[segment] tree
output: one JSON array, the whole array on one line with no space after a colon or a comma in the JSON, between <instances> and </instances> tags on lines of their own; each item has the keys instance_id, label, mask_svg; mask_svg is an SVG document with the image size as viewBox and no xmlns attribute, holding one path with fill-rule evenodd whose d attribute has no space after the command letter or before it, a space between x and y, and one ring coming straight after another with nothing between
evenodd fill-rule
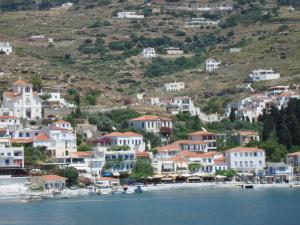
<instances>
[{"instance_id":1,"label":"tree","mask_svg":"<svg viewBox=\"0 0 300 225\"><path fill-rule=\"evenodd\" d=\"M42 81L40 76L36 75L35 76L34 75L30 81L31 82L33 86L33 90L38 91L36 92L40 92L42 88Z\"/></svg>"},{"instance_id":2,"label":"tree","mask_svg":"<svg viewBox=\"0 0 300 225\"><path fill-rule=\"evenodd\" d=\"M73 167L68 167L64 169L58 169L56 173L58 174L56 175L62 176L67 178L66 183L66 184L68 187L73 186L78 184L78 171Z\"/></svg>"},{"instance_id":3,"label":"tree","mask_svg":"<svg viewBox=\"0 0 300 225\"><path fill-rule=\"evenodd\" d=\"M152 176L154 174L154 170L151 164L150 160L146 159L137 159L135 163L134 164L132 172L130 176L132 178L136 180L140 180L149 177L147 176Z\"/></svg>"},{"instance_id":4,"label":"tree","mask_svg":"<svg viewBox=\"0 0 300 225\"><path fill-rule=\"evenodd\" d=\"M24 157L25 165L34 165L40 163L45 162L48 158L45 147L25 147L24 150Z\"/></svg>"},{"instance_id":5,"label":"tree","mask_svg":"<svg viewBox=\"0 0 300 225\"><path fill-rule=\"evenodd\" d=\"M232 122L236 120L236 116L235 111L237 111L233 108L232 107L230 113L229 118L231 122Z\"/></svg>"},{"instance_id":6,"label":"tree","mask_svg":"<svg viewBox=\"0 0 300 225\"><path fill-rule=\"evenodd\" d=\"M202 166L201 164L195 163L191 163L193 164L189 164L189 168L190 172L198 172L199 170Z\"/></svg>"},{"instance_id":7,"label":"tree","mask_svg":"<svg viewBox=\"0 0 300 225\"><path fill-rule=\"evenodd\" d=\"M216 175L226 176L227 178L231 178L235 176L236 175L236 171L232 169L227 169L229 170L218 170L216 171Z\"/></svg>"},{"instance_id":8,"label":"tree","mask_svg":"<svg viewBox=\"0 0 300 225\"><path fill-rule=\"evenodd\" d=\"M145 143L149 143L150 141L151 148L155 148L162 145L162 143L161 138L157 135L153 133L145 133L144 136Z\"/></svg>"}]
</instances>

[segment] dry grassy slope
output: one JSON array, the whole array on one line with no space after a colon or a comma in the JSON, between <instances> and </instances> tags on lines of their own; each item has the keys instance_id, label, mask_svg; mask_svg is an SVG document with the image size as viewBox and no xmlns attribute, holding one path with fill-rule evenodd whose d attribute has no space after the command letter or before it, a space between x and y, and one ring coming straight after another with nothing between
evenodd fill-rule
<instances>
[{"instance_id":1,"label":"dry grassy slope","mask_svg":"<svg viewBox=\"0 0 300 225\"><path fill-rule=\"evenodd\" d=\"M222 70L215 75L209 75L201 71L203 66L156 79L157 84L153 85L152 79L145 78L140 65L140 61L148 62L137 57L133 57L124 61L103 62L99 55L83 55L76 49L87 38L95 39L96 35L100 33L106 33L105 41L107 45L111 40L120 40L128 38L130 32L149 37L159 37L165 35L183 42L184 37L174 37L174 32L178 29L185 31L189 37L197 33L210 32L210 30L187 29L183 27L184 23L183 18L174 18L166 14L155 15L141 21L141 29L135 30L130 20L117 20L110 17L114 10L123 8L127 3L120 3L113 1L113 5L88 9L81 7L68 10L60 9L54 9L46 11L28 11L12 12L1 14L0 21L0 40L7 40L13 44L15 53L8 57L1 56L1 69L7 73L3 79L12 80L21 77L28 79L34 74L40 74L44 80L47 86L56 86L64 88L74 87L79 89L84 94L92 89L100 90L105 93L98 99L98 103L110 106L121 104L120 99L136 91L123 84L124 93L117 92L116 88L122 86L115 81L124 78L125 72L129 72L133 78L141 82L140 88L145 89L151 94L162 94L160 86L165 82L177 79L185 81L188 87L182 94L194 95L197 101L205 104L203 94L206 90L214 93L241 84L251 70L258 68L273 68L281 72L283 77L278 83L292 83L298 80L299 69L300 27L299 21L300 15L298 11L290 13L282 9L278 17L287 19L291 32L285 36L280 36L277 31L278 27L285 23L259 23L244 27L240 26L233 28L235 35L231 42L236 44L241 38L252 39L248 45L243 48L241 54L228 54L221 48L217 46L216 50L209 52L209 55L219 57L223 63ZM32 34L43 34L47 37L53 37L55 41L54 47L48 47L47 43L29 42L28 37ZM281 60L279 51L269 51L273 43L279 43L286 48L287 59ZM58 62L55 57L64 55L69 53L76 63L69 65ZM108 20L112 26L93 28L88 28L98 20ZM262 40L257 40L260 35L252 36L259 31L264 31L266 38ZM226 35L230 29L219 30L221 35ZM141 4L143 1L128 1L132 4ZM166 21L165 26L157 26L160 21ZM232 99L239 98L239 94L228 97ZM111 54L121 54L112 50ZM271 82L262 85L276 84Z\"/></svg>"}]
</instances>

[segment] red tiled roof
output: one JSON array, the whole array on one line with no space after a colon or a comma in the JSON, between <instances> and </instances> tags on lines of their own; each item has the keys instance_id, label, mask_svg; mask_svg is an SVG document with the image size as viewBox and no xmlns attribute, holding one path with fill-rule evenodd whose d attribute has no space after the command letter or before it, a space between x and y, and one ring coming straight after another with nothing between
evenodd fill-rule
<instances>
[{"instance_id":1,"label":"red tiled roof","mask_svg":"<svg viewBox=\"0 0 300 225\"><path fill-rule=\"evenodd\" d=\"M119 179L110 177L101 177L96 179L98 181L119 181Z\"/></svg>"},{"instance_id":2,"label":"red tiled roof","mask_svg":"<svg viewBox=\"0 0 300 225\"><path fill-rule=\"evenodd\" d=\"M70 124L69 122L63 120L59 120L52 123L53 124L67 124L65 123Z\"/></svg>"},{"instance_id":3,"label":"red tiled roof","mask_svg":"<svg viewBox=\"0 0 300 225\"><path fill-rule=\"evenodd\" d=\"M14 119L18 117L15 116L0 116L0 119Z\"/></svg>"},{"instance_id":4,"label":"red tiled roof","mask_svg":"<svg viewBox=\"0 0 300 225\"><path fill-rule=\"evenodd\" d=\"M189 133L188 135L192 136L196 135L200 136L209 135L217 135L215 133L204 131L196 131L198 132Z\"/></svg>"},{"instance_id":5,"label":"red tiled roof","mask_svg":"<svg viewBox=\"0 0 300 225\"><path fill-rule=\"evenodd\" d=\"M142 137L143 135L133 132L123 132L125 133L119 132L114 132L107 134L102 137Z\"/></svg>"},{"instance_id":6,"label":"red tiled roof","mask_svg":"<svg viewBox=\"0 0 300 225\"><path fill-rule=\"evenodd\" d=\"M206 144L206 142L202 141L187 140L181 140L174 142L174 144L178 144L183 145L181 144L192 145L199 145Z\"/></svg>"},{"instance_id":7,"label":"red tiled roof","mask_svg":"<svg viewBox=\"0 0 300 225\"><path fill-rule=\"evenodd\" d=\"M165 160L166 161L182 162L186 161L185 157L181 155L179 155L179 154L175 156Z\"/></svg>"},{"instance_id":8,"label":"red tiled roof","mask_svg":"<svg viewBox=\"0 0 300 225\"><path fill-rule=\"evenodd\" d=\"M147 152L137 152L135 153L136 157L149 157L149 153Z\"/></svg>"},{"instance_id":9,"label":"red tiled roof","mask_svg":"<svg viewBox=\"0 0 300 225\"><path fill-rule=\"evenodd\" d=\"M258 132L256 131L248 130L250 131L243 130L245 131L237 131L238 134L243 136L254 135L258 135Z\"/></svg>"},{"instance_id":10,"label":"red tiled roof","mask_svg":"<svg viewBox=\"0 0 300 225\"><path fill-rule=\"evenodd\" d=\"M41 179L44 181L51 181L62 180L66 180L67 178L61 176L55 175L45 175L41 176Z\"/></svg>"},{"instance_id":11,"label":"red tiled roof","mask_svg":"<svg viewBox=\"0 0 300 225\"><path fill-rule=\"evenodd\" d=\"M34 142L33 141L33 140L34 139L30 138L25 139L27 138L19 138L17 139L11 139L11 143L26 144Z\"/></svg>"},{"instance_id":12,"label":"red tiled roof","mask_svg":"<svg viewBox=\"0 0 300 225\"><path fill-rule=\"evenodd\" d=\"M295 152L287 154L287 156L300 156L300 151L296 152Z\"/></svg>"},{"instance_id":13,"label":"red tiled roof","mask_svg":"<svg viewBox=\"0 0 300 225\"><path fill-rule=\"evenodd\" d=\"M228 152L259 152L257 151L261 152L265 150L254 147L235 147L237 148L232 148L232 149L225 151Z\"/></svg>"},{"instance_id":14,"label":"red tiled roof","mask_svg":"<svg viewBox=\"0 0 300 225\"><path fill-rule=\"evenodd\" d=\"M43 133L41 133L39 134L33 138L34 140L43 141L49 140L49 137Z\"/></svg>"},{"instance_id":15,"label":"red tiled roof","mask_svg":"<svg viewBox=\"0 0 300 225\"><path fill-rule=\"evenodd\" d=\"M90 157L94 155L94 153L92 152L71 152L70 155L72 157Z\"/></svg>"},{"instance_id":16,"label":"red tiled roof","mask_svg":"<svg viewBox=\"0 0 300 225\"><path fill-rule=\"evenodd\" d=\"M180 150L180 146L177 144L168 144L170 145L160 146L162 147L158 147L155 149L159 152L164 152L178 150L178 151Z\"/></svg>"},{"instance_id":17,"label":"red tiled roof","mask_svg":"<svg viewBox=\"0 0 300 225\"><path fill-rule=\"evenodd\" d=\"M161 116L153 115L145 115L143 116L131 119L128 121L156 121L161 120L166 121L166 120L170 121L172 119L165 118L159 117Z\"/></svg>"},{"instance_id":18,"label":"red tiled roof","mask_svg":"<svg viewBox=\"0 0 300 225\"><path fill-rule=\"evenodd\" d=\"M23 86L27 84L25 81L19 79L19 80L16 81L12 84L16 85Z\"/></svg>"},{"instance_id":19,"label":"red tiled roof","mask_svg":"<svg viewBox=\"0 0 300 225\"><path fill-rule=\"evenodd\" d=\"M3 94L3 96L10 97L8 98L13 98L19 95L20 94L15 94L14 92L10 91L4 91Z\"/></svg>"}]
</instances>

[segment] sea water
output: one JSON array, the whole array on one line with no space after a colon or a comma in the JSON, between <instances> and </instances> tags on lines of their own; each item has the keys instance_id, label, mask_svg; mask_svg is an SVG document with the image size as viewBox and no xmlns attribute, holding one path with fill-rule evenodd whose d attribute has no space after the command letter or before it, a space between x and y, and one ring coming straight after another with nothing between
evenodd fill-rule
<instances>
[{"instance_id":1,"label":"sea water","mask_svg":"<svg viewBox=\"0 0 300 225\"><path fill-rule=\"evenodd\" d=\"M151 192L140 194L123 194L107 196L94 196L60 200L50 200L27 203L0 202L0 224L7 225L300 225L300 189L273 189L251 190L236 190L186 190Z\"/></svg>"}]
</instances>

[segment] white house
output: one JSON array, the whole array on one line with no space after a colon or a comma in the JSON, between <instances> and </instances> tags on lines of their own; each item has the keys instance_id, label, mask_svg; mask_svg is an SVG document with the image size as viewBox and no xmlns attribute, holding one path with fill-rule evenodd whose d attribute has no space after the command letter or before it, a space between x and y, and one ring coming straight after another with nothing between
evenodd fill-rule
<instances>
[{"instance_id":1,"label":"white house","mask_svg":"<svg viewBox=\"0 0 300 225\"><path fill-rule=\"evenodd\" d=\"M266 175L269 176L271 176L275 179L287 180L291 180L292 178L293 172L293 168L291 164L287 164L280 162L278 163L267 163Z\"/></svg>"},{"instance_id":2,"label":"white house","mask_svg":"<svg viewBox=\"0 0 300 225\"><path fill-rule=\"evenodd\" d=\"M8 129L12 128L17 129L15 128L20 128L21 126L20 122L20 118L16 117L17 116L12 116L0 115L0 128L4 128Z\"/></svg>"},{"instance_id":3,"label":"white house","mask_svg":"<svg viewBox=\"0 0 300 225\"><path fill-rule=\"evenodd\" d=\"M179 96L171 99L171 103L170 103L166 106L167 112L173 115L175 115L179 113L188 113L193 116L199 115L200 111L200 108L194 106L194 104L191 97L187 96Z\"/></svg>"},{"instance_id":4,"label":"white house","mask_svg":"<svg viewBox=\"0 0 300 225\"><path fill-rule=\"evenodd\" d=\"M157 57L157 55L154 48L147 48L143 49L143 50L141 54L143 58L153 58Z\"/></svg>"},{"instance_id":5,"label":"white house","mask_svg":"<svg viewBox=\"0 0 300 225\"><path fill-rule=\"evenodd\" d=\"M183 82L175 82L177 81L170 83L166 83L164 84L166 91L177 91L185 89L185 83Z\"/></svg>"},{"instance_id":6,"label":"white house","mask_svg":"<svg viewBox=\"0 0 300 225\"><path fill-rule=\"evenodd\" d=\"M177 144L179 145L181 150L184 151L201 152L203 153L208 152L208 145L207 143L203 141L185 140L180 140L175 142L172 144Z\"/></svg>"},{"instance_id":7,"label":"white house","mask_svg":"<svg viewBox=\"0 0 300 225\"><path fill-rule=\"evenodd\" d=\"M0 42L0 53L2 52L7 55L10 55L12 52L12 47L9 42Z\"/></svg>"},{"instance_id":8,"label":"white house","mask_svg":"<svg viewBox=\"0 0 300 225\"><path fill-rule=\"evenodd\" d=\"M69 122L63 120L59 120L54 122L51 124L55 127L63 129L72 130L73 130L73 128Z\"/></svg>"},{"instance_id":9,"label":"white house","mask_svg":"<svg viewBox=\"0 0 300 225\"><path fill-rule=\"evenodd\" d=\"M100 139L96 140L97 146L98 147L105 147L108 149L112 149L120 147L128 147L130 150L140 152L145 151L146 146L144 141L143 139L143 135L133 132L123 132L125 133L119 132L113 132L102 136Z\"/></svg>"},{"instance_id":10,"label":"white house","mask_svg":"<svg viewBox=\"0 0 300 225\"><path fill-rule=\"evenodd\" d=\"M60 107L65 107L74 108L74 104L67 103L66 101L61 95L60 91L58 89L54 90L56 89L52 90L49 91L47 89L46 91L42 91L42 92L38 94L40 96L45 94L49 95L49 97L46 101L53 103L58 103Z\"/></svg>"},{"instance_id":11,"label":"white house","mask_svg":"<svg viewBox=\"0 0 300 225\"><path fill-rule=\"evenodd\" d=\"M3 92L3 108L8 109L8 110L13 112L14 116L30 120L34 120L42 118L42 101L33 90L33 88L32 84L26 83L25 81L21 80L17 80L17 81L13 83L11 90Z\"/></svg>"},{"instance_id":12,"label":"white house","mask_svg":"<svg viewBox=\"0 0 300 225\"><path fill-rule=\"evenodd\" d=\"M66 123L64 128L62 127L63 123L54 123L46 127L43 127L38 135L33 138L33 147L42 146L46 147L48 151L50 151L51 155L57 159L58 160L61 158L68 158L71 152L77 152L77 145L76 141L77 139L75 131L72 129L68 123Z\"/></svg>"},{"instance_id":13,"label":"white house","mask_svg":"<svg viewBox=\"0 0 300 225\"><path fill-rule=\"evenodd\" d=\"M291 164L294 168L294 172L299 175L300 173L300 151L296 152L295 152L287 154L287 163Z\"/></svg>"},{"instance_id":14,"label":"white house","mask_svg":"<svg viewBox=\"0 0 300 225\"><path fill-rule=\"evenodd\" d=\"M254 147L237 147L226 151L225 154L228 169L233 169L241 173L258 173L259 171L263 171L265 166L265 152L263 149L259 149Z\"/></svg>"},{"instance_id":15,"label":"white house","mask_svg":"<svg viewBox=\"0 0 300 225\"><path fill-rule=\"evenodd\" d=\"M269 90L267 92L269 96L275 96L279 95L283 93L287 93L291 90L289 90L289 86L273 86L267 89Z\"/></svg>"},{"instance_id":16,"label":"white house","mask_svg":"<svg viewBox=\"0 0 300 225\"><path fill-rule=\"evenodd\" d=\"M186 26L191 27L195 27L202 26L211 25L215 26L219 24L219 21L215 21L201 17L202 18L192 18L188 19L187 23L186 21Z\"/></svg>"},{"instance_id":17,"label":"white house","mask_svg":"<svg viewBox=\"0 0 300 225\"><path fill-rule=\"evenodd\" d=\"M163 139L167 138L170 136L172 128L172 120L167 118L165 118L155 115L145 115L143 116L131 119L128 121L129 125L129 127L134 128L134 129L144 131L149 133L153 133L158 135Z\"/></svg>"},{"instance_id":18,"label":"white house","mask_svg":"<svg viewBox=\"0 0 300 225\"><path fill-rule=\"evenodd\" d=\"M7 137L4 137L0 138L0 168L3 167L24 167L24 147L13 147L12 148L11 143Z\"/></svg>"},{"instance_id":19,"label":"white house","mask_svg":"<svg viewBox=\"0 0 300 225\"><path fill-rule=\"evenodd\" d=\"M219 69L221 64L221 60L217 60L213 58L210 58L206 59L205 63L206 71L211 72Z\"/></svg>"},{"instance_id":20,"label":"white house","mask_svg":"<svg viewBox=\"0 0 300 225\"><path fill-rule=\"evenodd\" d=\"M275 73L272 69L266 70L268 69L259 69L257 70L253 70L249 75L252 80L252 81L256 82L254 81L260 81L269 80L278 79L280 78L280 74L279 73Z\"/></svg>"},{"instance_id":21,"label":"white house","mask_svg":"<svg viewBox=\"0 0 300 225\"><path fill-rule=\"evenodd\" d=\"M69 8L73 7L73 3L71 2L67 2L62 4L62 8Z\"/></svg>"},{"instance_id":22,"label":"white house","mask_svg":"<svg viewBox=\"0 0 300 225\"><path fill-rule=\"evenodd\" d=\"M179 49L181 48L171 47L167 47L169 48L165 48L166 53L169 55L180 55L184 53L183 50Z\"/></svg>"},{"instance_id":23,"label":"white house","mask_svg":"<svg viewBox=\"0 0 300 225\"><path fill-rule=\"evenodd\" d=\"M123 12L118 12L116 17L122 19L120 18L125 19L140 19L144 18L144 15L137 15L135 11L125 11Z\"/></svg>"}]
</instances>

